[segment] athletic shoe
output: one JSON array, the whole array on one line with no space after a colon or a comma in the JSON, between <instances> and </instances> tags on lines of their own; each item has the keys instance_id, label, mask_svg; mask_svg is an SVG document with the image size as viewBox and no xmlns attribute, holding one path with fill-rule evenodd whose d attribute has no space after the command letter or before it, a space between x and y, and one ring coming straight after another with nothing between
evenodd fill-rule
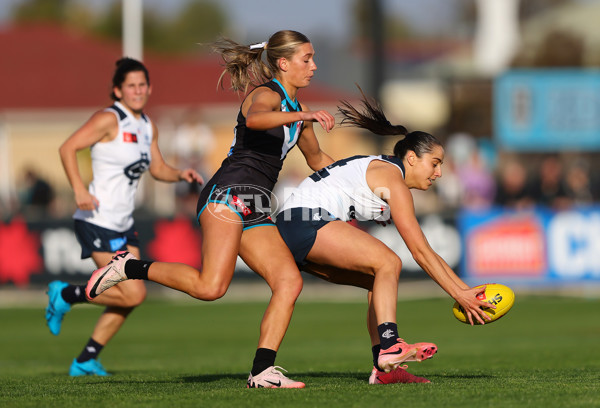
<instances>
[{"instance_id":1,"label":"athletic shoe","mask_svg":"<svg viewBox=\"0 0 600 408\"><path fill-rule=\"evenodd\" d=\"M126 251L118 251L111 261L105 266L94 271L86 287L86 295L89 299L93 299L108 289L122 281L127 279L125 272L125 263L131 259L137 259L133 255Z\"/></svg>"},{"instance_id":2,"label":"athletic shoe","mask_svg":"<svg viewBox=\"0 0 600 408\"><path fill-rule=\"evenodd\" d=\"M381 384L404 383L431 383L428 379L421 377L416 376L406 371L407 366L405 365L392 370L388 373L379 370L374 366L371 375L369 379L369 384Z\"/></svg>"},{"instance_id":3,"label":"athletic shoe","mask_svg":"<svg viewBox=\"0 0 600 408\"><path fill-rule=\"evenodd\" d=\"M387 373L397 368L402 363L406 361L421 361L417 360L423 355L418 356L419 346L406 343L403 339L397 338L398 342L387 349L380 351L378 359L378 366Z\"/></svg>"},{"instance_id":4,"label":"athletic shoe","mask_svg":"<svg viewBox=\"0 0 600 408\"><path fill-rule=\"evenodd\" d=\"M74 359L71 365L69 372L69 376L85 376L89 375L102 376L109 376L112 375L106 372L106 371L99 361L95 359L88 360L81 363Z\"/></svg>"},{"instance_id":5,"label":"athletic shoe","mask_svg":"<svg viewBox=\"0 0 600 408\"><path fill-rule=\"evenodd\" d=\"M71 309L71 305L63 299L61 293L63 289L69 285L68 283L60 281L52 281L48 286L47 294L49 299L47 308L45 310L45 316L47 325L49 328L51 333L56 336L60 333L62 321L65 314Z\"/></svg>"},{"instance_id":6,"label":"athletic shoe","mask_svg":"<svg viewBox=\"0 0 600 408\"><path fill-rule=\"evenodd\" d=\"M436 354L437 350L437 346L433 343L425 342L420 342L413 345L417 347L417 352L414 357L409 358L404 361L407 362L414 362L412 361L420 362L424 360L432 358Z\"/></svg>"},{"instance_id":7,"label":"athletic shoe","mask_svg":"<svg viewBox=\"0 0 600 408\"><path fill-rule=\"evenodd\" d=\"M295 381L288 378L279 370L287 371L278 366L272 366L255 376L250 375L247 382L247 388L304 388L305 384L301 382Z\"/></svg>"}]
</instances>

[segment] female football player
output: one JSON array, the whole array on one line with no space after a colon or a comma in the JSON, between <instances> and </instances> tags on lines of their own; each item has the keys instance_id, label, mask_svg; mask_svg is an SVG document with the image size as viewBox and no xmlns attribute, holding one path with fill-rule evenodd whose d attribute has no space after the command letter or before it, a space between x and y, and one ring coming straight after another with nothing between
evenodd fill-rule
<instances>
[{"instance_id":1,"label":"female football player","mask_svg":"<svg viewBox=\"0 0 600 408\"><path fill-rule=\"evenodd\" d=\"M202 182L200 175L194 169L178 170L165 163L159 149L157 128L143 111L152 91L148 71L141 62L127 57L116 61L116 68L113 78L112 106L97 112L80 128L64 142L59 151L64 168L74 192L77 209L74 215L76 236L82 248L82 258L92 258L98 267L106 265L117 251L125 249L139 256L139 242L132 215L134 208L134 198L140 177L147 169L156 180L171 182L183 180L190 182ZM146 293L145 284L140 281L130 281L95 298L90 303L106 306L81 354L71 363L70 376L93 375L108 375L97 358L101 350L117 332L131 311L144 300ZM87 302L85 295L85 285L74 285L59 281L49 283L48 293L49 301L46 311L46 320L52 335L60 334L62 320L73 304ZM76 152L90 147L94 178L87 189L79 172Z\"/></svg>"},{"instance_id":2,"label":"female football player","mask_svg":"<svg viewBox=\"0 0 600 408\"><path fill-rule=\"evenodd\" d=\"M118 254L108 266L95 271L87 286L87 295L92 299L113 285L127 279L147 279L184 292L198 299L210 301L222 297L226 292L233 277L237 256L241 257L249 267L266 280L272 291L272 296L261 323L258 347L246 387L285 388L304 388L304 383L287 378L274 365L276 354L290 321L296 300L302 288L302 278L291 254L282 239L270 216L270 195L288 151L297 144L311 169L318 170L332 163L333 159L321 150L313 129L313 123L317 122L328 132L335 126L335 118L325 110L313 111L297 100L299 90L309 85L317 68L314 59L314 47L306 36L298 32L286 30L273 34L267 42L250 45L242 45L225 38L213 46L221 54L225 63L224 74L230 74L232 88L236 91L246 91L250 85L257 86L246 95L238 113L234 139L228 155L216 173L201 192L197 208L203 234L201 271L184 264L139 261L130 253ZM266 53L266 65L260 58ZM219 82L222 86L223 74Z\"/></svg>"},{"instance_id":3,"label":"female football player","mask_svg":"<svg viewBox=\"0 0 600 408\"><path fill-rule=\"evenodd\" d=\"M327 281L368 289L368 329L372 344L374 366L369 382L375 384L398 382L430 382L407 372L399 363L410 361L420 361L432 357L438 349L433 343L408 344L400 338L396 322L397 288L402 262L392 250L376 238L346 222L353 219L372 220L382 223L393 221L416 262L451 296L463 306L471 324L476 320L481 323L490 318L478 307L490 305L475 296L485 288L469 288L433 250L428 243L417 221L410 189L427 190L441 176L444 151L439 141L427 133L418 131L409 133L404 127L390 124L379 105L371 103L363 96L364 112L360 112L347 102L339 109L343 116L342 124L351 124L381 135L399 135L403 137L395 144L392 156L356 156L338 161L314 173L303 181L287 199L277 217L278 229L301 269Z\"/></svg>"}]
</instances>

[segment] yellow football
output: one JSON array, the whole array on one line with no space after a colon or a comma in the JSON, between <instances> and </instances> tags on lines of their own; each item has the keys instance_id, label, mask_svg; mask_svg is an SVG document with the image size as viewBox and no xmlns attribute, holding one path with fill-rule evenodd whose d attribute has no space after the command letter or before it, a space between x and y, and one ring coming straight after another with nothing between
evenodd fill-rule
<instances>
[{"instance_id":1,"label":"yellow football","mask_svg":"<svg viewBox=\"0 0 600 408\"><path fill-rule=\"evenodd\" d=\"M483 300L495 305L497 309L487 308L483 308L483 311L492 319L484 321L488 324L497 320L506 314L510 310L514 303L515 297L514 292L508 287L504 285L495 283L488 283L484 292L478 295L478 299ZM453 314L458 320L464 323L470 324L466 316L464 309L460 306L458 302L455 302L453 306ZM475 319L473 319L475 324L481 324ZM485 285L481 285L477 287L482 287Z\"/></svg>"}]
</instances>

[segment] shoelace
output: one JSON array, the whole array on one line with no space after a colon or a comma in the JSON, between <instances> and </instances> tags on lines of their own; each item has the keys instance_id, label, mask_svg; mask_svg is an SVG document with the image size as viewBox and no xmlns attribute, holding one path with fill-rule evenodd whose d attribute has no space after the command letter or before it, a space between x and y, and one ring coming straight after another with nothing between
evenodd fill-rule
<instances>
[{"instance_id":1,"label":"shoelace","mask_svg":"<svg viewBox=\"0 0 600 408\"><path fill-rule=\"evenodd\" d=\"M287 370L279 366L273 366L273 368L272 372L277 374L279 375L283 375L282 371L287 373ZM278 371L279 370L281 371Z\"/></svg>"}]
</instances>

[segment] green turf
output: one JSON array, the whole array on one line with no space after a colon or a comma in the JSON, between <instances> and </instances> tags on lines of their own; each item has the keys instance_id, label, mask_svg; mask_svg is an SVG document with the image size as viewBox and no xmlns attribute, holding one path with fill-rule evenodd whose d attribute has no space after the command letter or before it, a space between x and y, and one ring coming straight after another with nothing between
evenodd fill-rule
<instances>
[{"instance_id":1,"label":"green turf","mask_svg":"<svg viewBox=\"0 0 600 408\"><path fill-rule=\"evenodd\" d=\"M400 333L408 342L429 341L437 343L440 351L431 361L409 364L409 371L431 379L431 384L368 386L367 380L371 367L370 345L364 324L365 305L357 303L319 303L299 302L293 321L279 353L277 363L289 370L289 376L307 383L305 390L248 390L244 388L257 340L259 323L266 303L188 302L175 303L152 299L133 313L128 323L102 354L102 364L115 374L109 378L90 377L72 378L67 376L68 366L86 342L100 309L89 305L76 307L67 315L60 336L55 338L47 331L41 309L0 309L0 407L213 407L376 407L600 407L600 300L518 296L513 310L498 322L486 326L470 327L453 319L450 298L399 302L398 319Z\"/></svg>"}]
</instances>

